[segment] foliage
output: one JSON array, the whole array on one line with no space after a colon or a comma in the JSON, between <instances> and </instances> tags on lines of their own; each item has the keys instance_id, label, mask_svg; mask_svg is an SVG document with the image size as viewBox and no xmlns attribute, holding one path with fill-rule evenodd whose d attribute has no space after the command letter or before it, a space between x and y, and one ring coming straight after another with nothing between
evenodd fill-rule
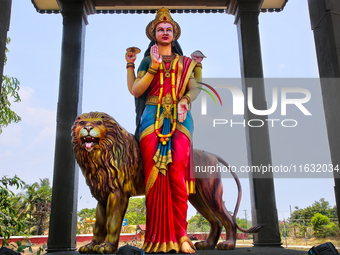
<instances>
[{"instance_id":1,"label":"foliage","mask_svg":"<svg viewBox=\"0 0 340 255\"><path fill-rule=\"evenodd\" d=\"M209 222L198 212L196 212L196 215L192 216L188 221L188 226L187 228L189 233L198 232L209 232L211 227ZM236 221L238 225L242 228L246 229L248 224L247 225L248 222L244 219L236 218ZM222 232L226 231L225 230L225 228L223 226Z\"/></svg>"},{"instance_id":2,"label":"foliage","mask_svg":"<svg viewBox=\"0 0 340 255\"><path fill-rule=\"evenodd\" d=\"M335 236L339 235L339 230L337 226L333 223L331 223L329 218L319 213L317 213L312 217L311 222L314 232L314 236L319 237Z\"/></svg>"},{"instance_id":3,"label":"foliage","mask_svg":"<svg viewBox=\"0 0 340 255\"><path fill-rule=\"evenodd\" d=\"M248 223L246 219L239 219L237 216L236 220L237 224L242 228L245 229L249 228L247 226L248 224L246 223ZM238 230L236 230L239 232L242 232Z\"/></svg>"},{"instance_id":4,"label":"foliage","mask_svg":"<svg viewBox=\"0 0 340 255\"><path fill-rule=\"evenodd\" d=\"M328 217L323 215L319 213L317 213L312 217L311 222L314 228L319 228L320 226L330 224L330 221Z\"/></svg>"},{"instance_id":5,"label":"foliage","mask_svg":"<svg viewBox=\"0 0 340 255\"><path fill-rule=\"evenodd\" d=\"M130 198L128 207L124 218L127 219L128 225L146 224L146 214L145 197L141 198L136 197L134 198ZM78 215L77 234L84 233L82 234L92 233L93 225L96 218L96 208L91 209L85 208L76 214ZM136 228L131 226L122 227L121 233L130 233L137 230Z\"/></svg>"},{"instance_id":6,"label":"foliage","mask_svg":"<svg viewBox=\"0 0 340 255\"><path fill-rule=\"evenodd\" d=\"M141 198L136 197L134 198L130 198L129 203L125 217L127 220L127 224L130 225L146 224L146 212L145 197Z\"/></svg>"},{"instance_id":7,"label":"foliage","mask_svg":"<svg viewBox=\"0 0 340 255\"><path fill-rule=\"evenodd\" d=\"M307 238L311 238L313 235L313 231L311 227L306 224L306 229L305 228L303 222L304 221L287 221L285 222L286 236L289 237L295 237L293 238L300 237L305 237L306 234ZM279 222L279 230L282 237L285 237L284 224L284 222Z\"/></svg>"},{"instance_id":8,"label":"foliage","mask_svg":"<svg viewBox=\"0 0 340 255\"><path fill-rule=\"evenodd\" d=\"M1 225L0 232L0 236L4 238L1 246L8 245L7 241L10 237L12 235L20 231L25 228L25 224L23 220L18 219L18 212L14 208L13 203L13 199L15 196L13 192L9 188L11 185L17 189L22 188L25 183L21 179L16 176L12 178L8 178L4 175L0 181L0 227Z\"/></svg>"},{"instance_id":9,"label":"foliage","mask_svg":"<svg viewBox=\"0 0 340 255\"><path fill-rule=\"evenodd\" d=\"M287 225L288 229L292 229L294 233L290 233L287 229L288 236L305 236L305 228L303 224L303 219L305 221L307 236L308 238L312 235L316 237L321 237L336 236L340 233L337 224L331 222L330 219L337 218L337 210L336 206L330 206L330 203L323 198L322 197L319 201L315 201L312 205L307 207L303 209L301 208L295 207L296 210L292 213L290 220L291 226Z\"/></svg>"},{"instance_id":10,"label":"foliage","mask_svg":"<svg viewBox=\"0 0 340 255\"><path fill-rule=\"evenodd\" d=\"M96 218L96 209L94 208L91 209L85 208L78 212L78 218L77 233L80 234L87 234L92 233L93 229L93 222Z\"/></svg>"},{"instance_id":11,"label":"foliage","mask_svg":"<svg viewBox=\"0 0 340 255\"><path fill-rule=\"evenodd\" d=\"M29 184L25 185L24 188L25 192L17 195L18 205L19 203L20 218L25 220L28 226L27 234L42 235L47 228L48 228L48 224L51 207L52 188L50 186L50 182L48 178L40 179L40 183L37 182L29 185Z\"/></svg>"},{"instance_id":12,"label":"foliage","mask_svg":"<svg viewBox=\"0 0 340 255\"><path fill-rule=\"evenodd\" d=\"M323 236L339 237L339 226L333 222L330 223L330 224L323 226L323 232L325 235Z\"/></svg>"},{"instance_id":13,"label":"foliage","mask_svg":"<svg viewBox=\"0 0 340 255\"><path fill-rule=\"evenodd\" d=\"M10 123L14 122L16 123L20 121L22 119L15 112L10 109L11 105L10 98L12 97L14 100L14 102L20 102L21 100L19 95L18 92L20 88L19 85L20 83L17 78L9 77L3 74L1 86L0 103L0 135L2 132L3 127L7 127ZM7 56L5 53L5 58L4 65L6 64L7 60ZM7 38L7 44L11 43L10 42L10 38ZM7 46L6 48L6 54L8 51Z\"/></svg>"},{"instance_id":14,"label":"foliage","mask_svg":"<svg viewBox=\"0 0 340 255\"><path fill-rule=\"evenodd\" d=\"M132 225L128 225L126 226L122 226L121 231L121 233L136 233L136 229L137 230L136 226Z\"/></svg>"},{"instance_id":15,"label":"foliage","mask_svg":"<svg viewBox=\"0 0 340 255\"><path fill-rule=\"evenodd\" d=\"M36 209L33 215L37 220L36 226L37 228L37 233L38 235L42 235L45 229L47 229L48 225L51 208L52 189L50 185L50 182L48 178L44 178L46 179L40 179L40 183L38 186L36 198L35 203Z\"/></svg>"},{"instance_id":16,"label":"foliage","mask_svg":"<svg viewBox=\"0 0 340 255\"><path fill-rule=\"evenodd\" d=\"M208 221L198 212L196 212L196 215L192 216L188 221L188 232L192 233L193 232L209 232L210 230L210 225Z\"/></svg>"},{"instance_id":17,"label":"foliage","mask_svg":"<svg viewBox=\"0 0 340 255\"><path fill-rule=\"evenodd\" d=\"M319 213L330 218L337 218L337 210L336 206L332 207L330 205L328 201L327 201L323 198L322 197L319 201L315 201L312 205L304 209L301 209L297 207L294 208L296 209L292 214L291 220L292 219L310 219L317 213Z\"/></svg>"},{"instance_id":18,"label":"foliage","mask_svg":"<svg viewBox=\"0 0 340 255\"><path fill-rule=\"evenodd\" d=\"M32 246L36 245L33 242L32 244L30 240L27 242L29 243L23 244L19 239L16 244L18 245L16 246L12 244L11 244L13 248L15 248L17 252L25 252L24 250L28 248L28 251L32 254L34 254L33 249L32 251ZM36 255L40 255L44 250L44 248L43 247L39 247L38 251L35 254Z\"/></svg>"}]
</instances>

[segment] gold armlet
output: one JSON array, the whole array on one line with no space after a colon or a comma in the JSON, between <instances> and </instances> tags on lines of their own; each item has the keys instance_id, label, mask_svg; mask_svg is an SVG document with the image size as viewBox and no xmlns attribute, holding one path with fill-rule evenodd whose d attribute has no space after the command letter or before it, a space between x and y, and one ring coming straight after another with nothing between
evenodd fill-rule
<instances>
[{"instance_id":1,"label":"gold armlet","mask_svg":"<svg viewBox=\"0 0 340 255\"><path fill-rule=\"evenodd\" d=\"M126 68L132 67L135 68L135 64L133 63L127 63Z\"/></svg>"},{"instance_id":2,"label":"gold armlet","mask_svg":"<svg viewBox=\"0 0 340 255\"><path fill-rule=\"evenodd\" d=\"M199 63L199 61L196 65L196 67L202 68L202 63Z\"/></svg>"},{"instance_id":3,"label":"gold armlet","mask_svg":"<svg viewBox=\"0 0 340 255\"><path fill-rule=\"evenodd\" d=\"M147 72L148 72L153 75L156 75L158 72L158 70L154 68L153 68L150 66Z\"/></svg>"}]
</instances>

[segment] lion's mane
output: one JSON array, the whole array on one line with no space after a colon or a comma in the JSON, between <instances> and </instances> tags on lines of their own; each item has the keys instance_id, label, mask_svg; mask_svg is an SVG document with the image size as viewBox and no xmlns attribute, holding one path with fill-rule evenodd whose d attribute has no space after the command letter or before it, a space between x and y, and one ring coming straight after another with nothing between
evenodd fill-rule
<instances>
[{"instance_id":1,"label":"lion's mane","mask_svg":"<svg viewBox=\"0 0 340 255\"><path fill-rule=\"evenodd\" d=\"M92 194L99 202L106 203L109 194L118 189L131 192L131 194L135 194L135 189L131 181L131 175L133 175L139 163L138 152L139 147L135 138L122 127L108 114L99 112L90 112L78 116L72 128L72 144L76 159L80 167ZM99 145L89 152L79 143L79 139L77 139L76 128L79 124L79 122L88 120L93 118L101 118L105 128L104 138L100 140Z\"/></svg>"}]
</instances>

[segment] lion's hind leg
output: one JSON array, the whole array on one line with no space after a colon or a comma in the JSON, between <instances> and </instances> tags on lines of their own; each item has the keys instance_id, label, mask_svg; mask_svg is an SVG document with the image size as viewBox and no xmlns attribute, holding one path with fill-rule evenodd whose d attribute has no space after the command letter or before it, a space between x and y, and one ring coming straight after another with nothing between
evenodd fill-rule
<instances>
[{"instance_id":1,"label":"lion's hind leg","mask_svg":"<svg viewBox=\"0 0 340 255\"><path fill-rule=\"evenodd\" d=\"M196 182L196 186L200 192L203 200L206 205L221 224L225 227L226 231L226 241L219 244L217 246L218 249L235 249L236 239L236 229L237 225L233 218L225 207L222 197L223 195L223 187L221 179L221 173L218 171L211 172L207 171L197 172L195 171ZM215 166L219 164L218 158L214 155L210 153L203 151L198 150L194 150L194 160L195 166L202 166L209 169L209 167Z\"/></svg>"},{"instance_id":2,"label":"lion's hind leg","mask_svg":"<svg viewBox=\"0 0 340 255\"><path fill-rule=\"evenodd\" d=\"M212 212L203 200L202 197L201 193L198 188L198 186L195 187L197 187L196 192L195 194L191 194L189 197L189 201L202 216L210 223L211 227L210 232L207 239L203 241L194 243L197 250L210 250L214 249L217 243L222 230L222 226L223 226L217 218Z\"/></svg>"},{"instance_id":3,"label":"lion's hind leg","mask_svg":"<svg viewBox=\"0 0 340 255\"><path fill-rule=\"evenodd\" d=\"M226 241L219 243L217 246L218 249L229 250L235 249L236 241L236 225L232 217L225 207L222 197L223 193L223 188L221 179L214 175L215 178L207 178L197 179L200 186L200 190L205 191L200 193L202 193L202 197L205 202L210 210L219 221L226 229Z\"/></svg>"}]
</instances>

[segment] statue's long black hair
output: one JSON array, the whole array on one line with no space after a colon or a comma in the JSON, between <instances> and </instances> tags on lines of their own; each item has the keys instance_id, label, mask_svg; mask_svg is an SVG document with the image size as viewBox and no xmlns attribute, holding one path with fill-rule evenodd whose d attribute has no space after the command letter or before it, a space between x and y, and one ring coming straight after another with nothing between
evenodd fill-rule
<instances>
[{"instance_id":1,"label":"statue's long black hair","mask_svg":"<svg viewBox=\"0 0 340 255\"><path fill-rule=\"evenodd\" d=\"M136 120L136 124L135 137L139 143L140 131L140 127L141 117L145 108L147 98L148 94L148 90L146 90L143 95L137 98L135 98L135 104ZM177 40L174 40L172 44L172 53L176 53L180 55L180 56L184 56L180 45ZM152 40L151 40L147 49L144 54L144 58L150 56L150 48L156 43L154 39Z\"/></svg>"}]
</instances>

